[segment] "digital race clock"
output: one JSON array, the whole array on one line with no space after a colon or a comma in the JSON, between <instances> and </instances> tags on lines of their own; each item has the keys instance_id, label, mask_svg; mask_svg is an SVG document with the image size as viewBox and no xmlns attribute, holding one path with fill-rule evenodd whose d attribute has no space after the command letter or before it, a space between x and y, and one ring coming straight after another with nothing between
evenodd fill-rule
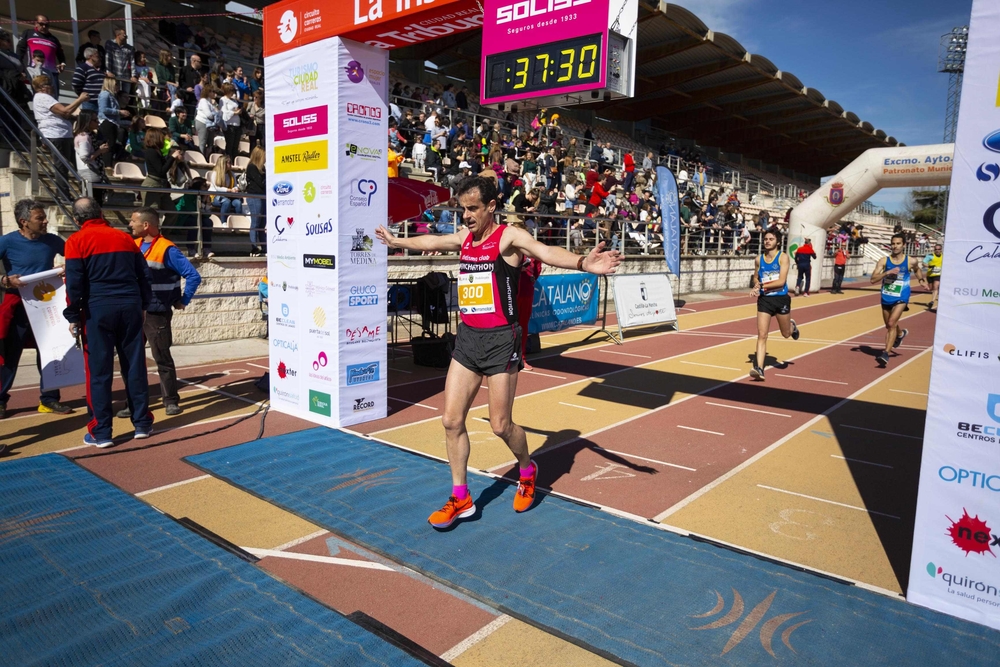
<instances>
[{"instance_id":1,"label":"digital race clock","mask_svg":"<svg viewBox=\"0 0 1000 667\"><path fill-rule=\"evenodd\" d=\"M484 8L481 71L481 104L493 105L526 101L537 106L578 104L601 99L631 97L634 90L635 39L638 0L486 0Z\"/></svg>"}]
</instances>

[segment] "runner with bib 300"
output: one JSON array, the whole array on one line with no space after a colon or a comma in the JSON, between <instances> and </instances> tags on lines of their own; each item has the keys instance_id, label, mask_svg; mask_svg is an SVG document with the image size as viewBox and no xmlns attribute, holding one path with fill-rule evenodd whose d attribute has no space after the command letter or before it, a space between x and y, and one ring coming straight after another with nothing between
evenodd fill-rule
<instances>
[{"instance_id":1,"label":"runner with bib 300","mask_svg":"<svg viewBox=\"0 0 1000 667\"><path fill-rule=\"evenodd\" d=\"M910 271L916 274L921 285L926 286L921 261L906 256L904 237L900 234L894 234L891 238L891 256L879 260L871 277L871 284L881 283L881 307L886 329L886 338L884 350L876 357L877 364L883 368L888 364L890 352L901 345L908 332L906 329L899 329L898 323L909 301L910 293Z\"/></svg>"},{"instance_id":2,"label":"runner with bib 300","mask_svg":"<svg viewBox=\"0 0 1000 667\"><path fill-rule=\"evenodd\" d=\"M474 516L476 509L467 487L467 466L471 449L465 421L485 375L488 379L490 423L494 434L504 441L516 458L520 467L519 485L514 500L514 511L524 512L534 504L538 467L530 458L524 430L512 422L512 410L519 371L523 363L517 301L520 267L525 253L552 266L601 274L612 274L621 261L617 251L603 252L602 242L585 257L538 242L527 231L498 223L495 218L497 203L497 183L487 178L471 177L461 183L456 194L466 228L452 234L398 238L382 225L375 230L378 237L388 247L427 251L460 251L459 306L461 319L452 360L446 377L443 423L453 484L452 493L443 507L427 519L437 529L447 528L457 520Z\"/></svg>"}]
</instances>

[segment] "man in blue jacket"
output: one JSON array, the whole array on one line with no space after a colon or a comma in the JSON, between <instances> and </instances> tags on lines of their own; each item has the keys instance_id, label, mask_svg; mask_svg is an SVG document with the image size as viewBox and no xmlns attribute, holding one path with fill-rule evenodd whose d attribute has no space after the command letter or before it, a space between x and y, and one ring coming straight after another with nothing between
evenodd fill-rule
<instances>
[{"instance_id":1,"label":"man in blue jacket","mask_svg":"<svg viewBox=\"0 0 1000 667\"><path fill-rule=\"evenodd\" d=\"M170 416L182 414L183 410L180 406L176 375L176 367L170 351L172 340L172 309L183 310L188 306L201 280L200 274L173 243L159 233L159 216L154 208L139 208L132 213L129 225L136 244L146 261L151 275L151 298L147 311L143 329L159 374L162 400L165 407L165 413ZM131 418L131 405L116 415L121 418ZM183 294L180 286L182 276L184 280Z\"/></svg>"},{"instance_id":2,"label":"man in blue jacket","mask_svg":"<svg viewBox=\"0 0 1000 667\"><path fill-rule=\"evenodd\" d=\"M87 373L87 400L91 415L83 443L103 448L112 446L112 392L114 360L117 351L132 413L136 439L148 438L152 431L153 416L149 409L147 372L142 327L152 297L150 274L145 260L130 235L115 229L105 220L100 206L91 198L83 197L74 202L72 214L81 228L68 239L65 246L67 307L63 310L72 334L81 338Z\"/></svg>"}]
</instances>

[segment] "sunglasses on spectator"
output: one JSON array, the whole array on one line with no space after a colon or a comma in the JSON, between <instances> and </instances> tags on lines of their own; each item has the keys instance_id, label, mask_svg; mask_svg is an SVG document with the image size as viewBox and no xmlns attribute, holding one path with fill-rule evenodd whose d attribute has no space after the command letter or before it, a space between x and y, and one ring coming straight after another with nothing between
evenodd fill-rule
<instances>
[{"instance_id":1,"label":"sunglasses on spectator","mask_svg":"<svg viewBox=\"0 0 1000 667\"><path fill-rule=\"evenodd\" d=\"M36 25L43 27L46 27L50 24L46 21L36 21Z\"/></svg>"}]
</instances>

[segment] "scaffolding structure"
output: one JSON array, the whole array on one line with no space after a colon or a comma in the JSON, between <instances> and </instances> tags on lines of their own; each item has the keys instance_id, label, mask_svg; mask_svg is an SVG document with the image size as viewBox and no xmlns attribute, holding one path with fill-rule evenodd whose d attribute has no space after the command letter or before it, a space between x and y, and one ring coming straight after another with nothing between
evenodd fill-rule
<instances>
[{"instance_id":1,"label":"scaffolding structure","mask_svg":"<svg viewBox=\"0 0 1000 667\"><path fill-rule=\"evenodd\" d=\"M958 119L961 93L968 41L968 26L960 26L941 36L938 72L949 74L945 115L944 143L954 143ZM941 188L941 198L937 213L937 222L941 231L945 229L949 194L950 189L946 186Z\"/></svg>"}]
</instances>

